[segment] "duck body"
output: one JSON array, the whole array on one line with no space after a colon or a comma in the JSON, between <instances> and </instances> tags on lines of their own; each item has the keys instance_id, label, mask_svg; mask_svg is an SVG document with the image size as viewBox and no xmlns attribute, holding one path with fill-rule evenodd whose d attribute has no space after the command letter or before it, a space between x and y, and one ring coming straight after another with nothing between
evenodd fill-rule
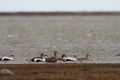
<instances>
[{"instance_id":1,"label":"duck body","mask_svg":"<svg viewBox=\"0 0 120 80\"><path fill-rule=\"evenodd\" d=\"M87 58L80 58L77 60L82 61L90 60Z\"/></svg>"},{"instance_id":2,"label":"duck body","mask_svg":"<svg viewBox=\"0 0 120 80\"><path fill-rule=\"evenodd\" d=\"M55 57L49 57L51 58L46 58L46 62L52 62L53 63L57 61L57 58Z\"/></svg>"},{"instance_id":3,"label":"duck body","mask_svg":"<svg viewBox=\"0 0 120 80\"><path fill-rule=\"evenodd\" d=\"M45 62L47 60L45 58L37 57L33 58L30 60L33 62Z\"/></svg>"},{"instance_id":4,"label":"duck body","mask_svg":"<svg viewBox=\"0 0 120 80\"><path fill-rule=\"evenodd\" d=\"M69 57L65 55L62 55L62 61L78 61L76 57Z\"/></svg>"},{"instance_id":5,"label":"duck body","mask_svg":"<svg viewBox=\"0 0 120 80\"><path fill-rule=\"evenodd\" d=\"M83 58L80 58L77 60L81 61L85 61L89 60L89 56L92 56L89 54L85 54L87 55Z\"/></svg>"},{"instance_id":6,"label":"duck body","mask_svg":"<svg viewBox=\"0 0 120 80\"><path fill-rule=\"evenodd\" d=\"M40 57L35 57L30 60L33 62L45 62L46 60L45 55L44 57L44 52L43 54L42 52Z\"/></svg>"},{"instance_id":7,"label":"duck body","mask_svg":"<svg viewBox=\"0 0 120 80\"><path fill-rule=\"evenodd\" d=\"M8 56L4 56L0 58L0 61L13 61L14 59L14 57L13 56L7 57Z\"/></svg>"},{"instance_id":8,"label":"duck body","mask_svg":"<svg viewBox=\"0 0 120 80\"><path fill-rule=\"evenodd\" d=\"M50 57L48 57L46 58L46 62L50 62L53 63L57 62L58 59L57 54L60 54L56 51L54 51L54 56Z\"/></svg>"},{"instance_id":9,"label":"duck body","mask_svg":"<svg viewBox=\"0 0 120 80\"><path fill-rule=\"evenodd\" d=\"M65 57L64 56L63 61L77 61L77 59L72 57Z\"/></svg>"}]
</instances>

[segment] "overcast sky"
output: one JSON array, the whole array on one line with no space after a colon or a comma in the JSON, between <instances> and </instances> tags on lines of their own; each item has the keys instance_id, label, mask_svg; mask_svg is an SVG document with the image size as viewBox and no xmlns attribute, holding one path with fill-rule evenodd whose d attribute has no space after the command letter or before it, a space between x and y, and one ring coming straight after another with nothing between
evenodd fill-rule
<instances>
[{"instance_id":1,"label":"overcast sky","mask_svg":"<svg viewBox=\"0 0 120 80\"><path fill-rule=\"evenodd\" d=\"M120 11L120 0L0 0L0 12L5 12L5 11L9 12L13 11L17 12L15 11Z\"/></svg>"}]
</instances>

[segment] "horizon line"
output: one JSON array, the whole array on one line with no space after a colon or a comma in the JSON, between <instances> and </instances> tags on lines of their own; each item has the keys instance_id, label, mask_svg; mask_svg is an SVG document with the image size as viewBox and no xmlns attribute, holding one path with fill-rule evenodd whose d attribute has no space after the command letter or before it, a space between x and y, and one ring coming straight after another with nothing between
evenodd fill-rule
<instances>
[{"instance_id":1,"label":"horizon line","mask_svg":"<svg viewBox=\"0 0 120 80\"><path fill-rule=\"evenodd\" d=\"M102 11L92 11L94 12L87 11L73 12L72 11L66 12L62 11L64 12L59 11L51 12L52 11L44 12L40 12L42 11L36 12L38 11L34 12L35 11L31 12L33 11L29 12L22 11L18 12L0 12L0 16L18 16L16 15L20 16L18 15L23 16L29 16L34 15L32 16L36 15L40 16L41 15L45 16L43 15L54 15L52 16L57 15L120 15L120 11L115 12L117 11L111 11L109 12L107 11L108 12L104 11L100 12Z\"/></svg>"}]
</instances>

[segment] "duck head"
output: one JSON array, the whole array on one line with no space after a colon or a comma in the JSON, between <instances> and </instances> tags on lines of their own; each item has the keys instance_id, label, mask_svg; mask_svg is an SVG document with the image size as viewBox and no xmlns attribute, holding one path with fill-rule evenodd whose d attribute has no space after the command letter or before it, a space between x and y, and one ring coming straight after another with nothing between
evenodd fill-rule
<instances>
[{"instance_id":1,"label":"duck head","mask_svg":"<svg viewBox=\"0 0 120 80\"><path fill-rule=\"evenodd\" d=\"M44 53L41 53L41 59L44 55Z\"/></svg>"},{"instance_id":2,"label":"duck head","mask_svg":"<svg viewBox=\"0 0 120 80\"><path fill-rule=\"evenodd\" d=\"M58 51L55 50L54 53L54 55L56 58L58 53L59 55Z\"/></svg>"},{"instance_id":3,"label":"duck head","mask_svg":"<svg viewBox=\"0 0 120 80\"><path fill-rule=\"evenodd\" d=\"M63 53L62 58L66 57L65 53L64 55Z\"/></svg>"}]
</instances>

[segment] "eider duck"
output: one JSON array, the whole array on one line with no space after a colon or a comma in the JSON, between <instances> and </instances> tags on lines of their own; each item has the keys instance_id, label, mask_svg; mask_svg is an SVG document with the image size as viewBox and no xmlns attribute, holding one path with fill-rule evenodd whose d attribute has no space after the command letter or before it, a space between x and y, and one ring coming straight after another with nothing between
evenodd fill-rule
<instances>
[{"instance_id":1,"label":"eider duck","mask_svg":"<svg viewBox=\"0 0 120 80\"><path fill-rule=\"evenodd\" d=\"M82 61L84 61L89 60L89 56L92 56L90 54L86 54L84 58L80 58L77 60Z\"/></svg>"},{"instance_id":2,"label":"eider duck","mask_svg":"<svg viewBox=\"0 0 120 80\"><path fill-rule=\"evenodd\" d=\"M49 58L50 57L46 58L46 62L50 62L53 63L57 61L58 60L57 56L58 52L56 51L54 51L54 56L53 56Z\"/></svg>"},{"instance_id":3,"label":"eider duck","mask_svg":"<svg viewBox=\"0 0 120 80\"><path fill-rule=\"evenodd\" d=\"M8 58L8 56L4 56L0 58L0 61L13 61L14 59L14 55L10 55Z\"/></svg>"},{"instance_id":4,"label":"eider duck","mask_svg":"<svg viewBox=\"0 0 120 80\"><path fill-rule=\"evenodd\" d=\"M35 57L30 60L33 62L45 62L46 60L45 56L44 58L44 53L41 53L41 57Z\"/></svg>"},{"instance_id":5,"label":"eider duck","mask_svg":"<svg viewBox=\"0 0 120 80\"><path fill-rule=\"evenodd\" d=\"M66 56L64 53L62 56L62 61L66 61L64 62L69 61L78 61L78 60L74 54L73 57Z\"/></svg>"}]
</instances>

